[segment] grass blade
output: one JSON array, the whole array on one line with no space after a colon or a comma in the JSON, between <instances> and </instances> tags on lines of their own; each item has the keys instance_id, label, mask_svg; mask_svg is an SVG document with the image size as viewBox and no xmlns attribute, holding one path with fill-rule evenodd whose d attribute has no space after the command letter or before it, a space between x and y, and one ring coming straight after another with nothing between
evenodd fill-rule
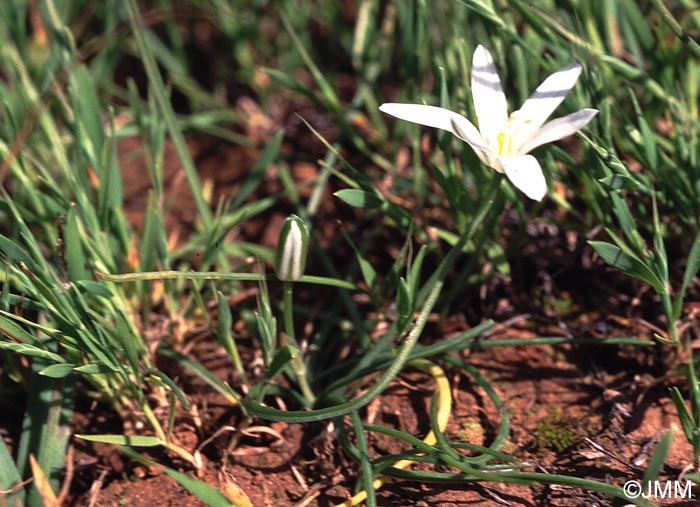
<instances>
[{"instance_id":1,"label":"grass blade","mask_svg":"<svg viewBox=\"0 0 700 507\"><path fill-rule=\"evenodd\" d=\"M657 479L664 465L665 459L668 454L673 438L674 431L672 426L662 438L658 445L655 448L643 477L642 481L646 484Z\"/></svg>"},{"instance_id":2,"label":"grass blade","mask_svg":"<svg viewBox=\"0 0 700 507\"><path fill-rule=\"evenodd\" d=\"M247 505L243 500L235 503L220 491L212 486L198 480L159 464L154 461L139 454L126 447L122 447L119 451L132 459L148 466L156 467L174 479L179 484L208 505L212 507L246 507Z\"/></svg>"},{"instance_id":3,"label":"grass blade","mask_svg":"<svg viewBox=\"0 0 700 507\"><path fill-rule=\"evenodd\" d=\"M152 88L151 88L174 146L183 168L195 202L199 216L205 228L210 227L213 217L209 205L206 201L197 171L186 144L183 133L179 127L173 111L168 99L164 83L157 68L155 60L147 40L145 32L135 0L127 0L125 4L129 17L129 21L135 37L136 43Z\"/></svg>"},{"instance_id":4,"label":"grass blade","mask_svg":"<svg viewBox=\"0 0 700 507\"><path fill-rule=\"evenodd\" d=\"M21 486L22 482L20 474L4 441L0 441L0 487L3 492L2 502L6 502L7 507L24 507L25 501L25 489Z\"/></svg>"}]
</instances>

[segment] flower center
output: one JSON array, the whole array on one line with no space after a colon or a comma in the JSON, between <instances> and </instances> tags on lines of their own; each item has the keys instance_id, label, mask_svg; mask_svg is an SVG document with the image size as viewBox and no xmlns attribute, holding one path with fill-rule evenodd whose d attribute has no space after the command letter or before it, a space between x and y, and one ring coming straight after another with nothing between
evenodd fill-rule
<instances>
[{"instance_id":1,"label":"flower center","mask_svg":"<svg viewBox=\"0 0 700 507\"><path fill-rule=\"evenodd\" d=\"M508 156L512 153L512 137L508 132L503 131L498 133L496 137L498 150L497 151L499 157Z\"/></svg>"}]
</instances>

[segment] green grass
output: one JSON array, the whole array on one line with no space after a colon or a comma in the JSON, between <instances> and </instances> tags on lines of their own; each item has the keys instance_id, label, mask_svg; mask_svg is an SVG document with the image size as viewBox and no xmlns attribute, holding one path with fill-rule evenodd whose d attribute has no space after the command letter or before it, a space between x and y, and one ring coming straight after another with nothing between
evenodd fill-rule
<instances>
[{"instance_id":1,"label":"green grass","mask_svg":"<svg viewBox=\"0 0 700 507\"><path fill-rule=\"evenodd\" d=\"M10 505L42 505L42 493L31 482L30 455L34 455L56 494L76 395L110 405L126 423L140 422L141 434L85 436L118 445L158 446L198 467L198 450L181 448L170 436L176 413L190 404L187 388L158 368L158 356L178 363L240 410L244 426L260 419L302 422L335 419L338 443L357 464L358 487L367 489L379 473L422 481L475 481L567 485L625 498L618 485L529 471L500 450L512 427L495 386L454 352L470 348L589 342L591 338L478 339L494 324L485 313L472 331L449 339L424 333L429 317L458 314L484 281L512 274L531 223L555 225L590 246L604 262L653 289L663 336L682 357L671 393L683 432L694 449L693 466L700 466L700 391L684 301L688 290L696 291L700 254L700 46L700 10L694 0L597 2L540 0L358 1L356 14L299 0L174 2L152 1L140 12L136 1L9 1L0 4L0 247L3 281L0 297L0 375L19 389L28 408L14 449L0 445L0 485ZM547 75L576 60L584 73L554 116L593 106L601 112L580 136L534 150L548 180L549 194L542 203L531 202L453 136L391 119L377 110L384 101L439 105L475 118L470 89L471 55L479 43L493 54L512 112ZM495 439L467 454L430 418L438 442L431 446L395 429L366 424L360 409L376 398L411 362L421 358L443 364L480 385L501 414ZM240 239L242 227L275 213L295 214L309 227L309 263L302 279L278 281L273 268L274 248ZM258 158L233 198L214 201L186 141L199 136L256 153ZM155 335L154 316L187 329L204 325L223 348L240 380L231 386L189 355L180 336ZM170 240L166 217L178 214L180 203L167 191L164 168L168 148L175 152L196 212L194 223L176 247ZM141 227L128 223L121 175L129 169L129 156L146 160L148 187ZM281 129L258 142L244 135L247 124L235 101L245 94ZM366 436L379 431L414 447L401 455L374 458ZM241 359L240 334L260 352L263 374L255 377ZM312 160L319 173L308 189L293 180L294 162ZM653 343L640 337L611 337L602 343L627 344L645 355ZM404 458L433 464L435 472L401 470L390 465ZM258 283L257 299L232 308L226 299L251 287ZM179 474L179 481L218 505L223 498ZM665 442L647 476L657 475L668 447ZM126 138L139 140L136 153L119 153ZM284 397L288 410L269 407L272 394ZM343 219L343 227L329 234L327 224Z\"/></svg>"}]
</instances>

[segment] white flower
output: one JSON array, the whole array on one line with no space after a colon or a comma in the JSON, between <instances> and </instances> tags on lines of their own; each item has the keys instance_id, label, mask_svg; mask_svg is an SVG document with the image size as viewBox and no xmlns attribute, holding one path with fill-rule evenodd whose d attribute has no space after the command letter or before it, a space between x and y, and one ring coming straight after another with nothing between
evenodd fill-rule
<instances>
[{"instance_id":1,"label":"white flower","mask_svg":"<svg viewBox=\"0 0 700 507\"><path fill-rule=\"evenodd\" d=\"M479 130L464 116L443 108L425 105L389 103L381 104L380 110L397 118L423 125L445 130L469 144L483 163L506 175L513 185L532 199L540 201L546 194L547 186L540 164L529 152L538 146L564 138L577 132L593 119L598 112L596 109L584 109L546 123L547 119L574 86L581 72L581 66L577 64L567 65L547 78L524 103L520 109L508 115L507 104L492 57L488 50L479 45L473 54L471 84L472 96L479 126Z\"/></svg>"}]
</instances>

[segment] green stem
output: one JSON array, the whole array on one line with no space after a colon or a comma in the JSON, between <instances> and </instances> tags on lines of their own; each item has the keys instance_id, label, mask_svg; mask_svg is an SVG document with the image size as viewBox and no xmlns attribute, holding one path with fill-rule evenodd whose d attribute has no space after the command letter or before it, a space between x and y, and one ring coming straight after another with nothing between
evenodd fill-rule
<instances>
[{"instance_id":1,"label":"green stem","mask_svg":"<svg viewBox=\"0 0 700 507\"><path fill-rule=\"evenodd\" d=\"M298 345L295 335L293 315L293 282L287 281L283 281L283 314L285 333L290 342L299 349L299 353L289 361L296 376L301 391L309 406L313 406L316 398L308 382L306 366L303 353Z\"/></svg>"},{"instance_id":2,"label":"green stem","mask_svg":"<svg viewBox=\"0 0 700 507\"><path fill-rule=\"evenodd\" d=\"M466 456L455 458L449 454L444 452L437 445L430 445L415 437L387 427L372 425L363 425L366 430L385 434L405 441L413 445L416 451L437 457L444 464L458 469L463 474L455 474L441 473L434 476L440 482L461 482L478 481L499 482L509 484L532 484L541 483L565 485L612 495L642 507L656 507L655 504L642 497L634 498L626 496L622 487L593 480L562 475L534 472L510 471L493 471L476 468L469 463L465 462ZM382 469L381 474L399 478L411 478L411 471L389 467ZM514 469L518 465L513 464Z\"/></svg>"},{"instance_id":3,"label":"green stem","mask_svg":"<svg viewBox=\"0 0 700 507\"><path fill-rule=\"evenodd\" d=\"M273 274L241 273L205 272L183 271L171 271L161 271L119 274L97 273L98 278L117 283L126 283L140 281L150 281L176 279L203 280L223 280L246 281L270 281L274 282L280 280ZM358 287L353 283L338 279L318 276L304 275L298 282L330 286L352 290L358 290Z\"/></svg>"},{"instance_id":4,"label":"green stem","mask_svg":"<svg viewBox=\"0 0 700 507\"><path fill-rule=\"evenodd\" d=\"M148 404L145 402L140 404L145 417L149 422L157 437L164 442L168 442L167 436L156 416L153 412Z\"/></svg>"},{"instance_id":5,"label":"green stem","mask_svg":"<svg viewBox=\"0 0 700 507\"><path fill-rule=\"evenodd\" d=\"M462 252L464 247L473 236L476 231L490 211L497 196L501 181L501 177L494 177L487 188L485 194L487 196L478 213L472 220L467 229L447 254L436 270L425 285L421 289L418 294L417 301L422 301L426 293L438 280L443 281L447 273L457 258Z\"/></svg>"},{"instance_id":6,"label":"green stem","mask_svg":"<svg viewBox=\"0 0 700 507\"><path fill-rule=\"evenodd\" d=\"M372 464L369 455L369 450L365 433L362 421L357 411L351 411L350 416L355 434L360 455L359 456L362 468L362 488L367 494L366 503L368 507L372 506L376 507L375 491L373 486L374 476Z\"/></svg>"},{"instance_id":7,"label":"green stem","mask_svg":"<svg viewBox=\"0 0 700 507\"><path fill-rule=\"evenodd\" d=\"M669 340L673 343L679 344L679 338L677 322L673 309L673 304L670 295L666 290L662 293L659 293L663 310L667 320L667 324Z\"/></svg>"},{"instance_id":8,"label":"green stem","mask_svg":"<svg viewBox=\"0 0 700 507\"><path fill-rule=\"evenodd\" d=\"M454 300L462 293L465 285L470 274L474 273L474 266L483 261L483 254L479 255L471 255L461 267L458 274L453 280L452 287L443 298L443 302L444 308L449 308ZM501 218L500 214L492 213L482 232L475 241L473 252L485 252L484 247L487 240L494 240L489 234L493 229L496 222ZM496 188L492 189L492 193L486 202L485 206L488 211L494 208L498 210L503 208L503 193L499 191L501 177L494 177L498 182ZM477 220L483 220L481 213L479 213ZM494 206L497 200L499 205ZM482 216L486 218L486 213Z\"/></svg>"},{"instance_id":9,"label":"green stem","mask_svg":"<svg viewBox=\"0 0 700 507\"><path fill-rule=\"evenodd\" d=\"M622 499L629 505L633 504L642 507L657 507L657 505L642 496L636 497L628 496L622 487L593 480L563 475L534 472L509 471L505 472L486 472L467 466L461 466L465 473L464 475L455 475L451 478L453 482L463 483L473 481L499 482L506 484L518 484L522 485L545 484L562 485L590 491L594 491ZM383 474L399 478L410 478L410 471L392 468L382 470ZM451 461L449 457L442 455L443 460L447 462ZM457 465L449 463L453 466Z\"/></svg>"},{"instance_id":10,"label":"green stem","mask_svg":"<svg viewBox=\"0 0 700 507\"><path fill-rule=\"evenodd\" d=\"M294 328L293 313L293 283L286 280L283 284L283 316L286 335L292 342L296 347L296 337Z\"/></svg>"},{"instance_id":11,"label":"green stem","mask_svg":"<svg viewBox=\"0 0 700 507\"><path fill-rule=\"evenodd\" d=\"M655 8L659 13L666 24L681 41L693 54L696 58L700 58L700 46L682 27L673 16L664 3L663 0L651 0L651 2Z\"/></svg>"},{"instance_id":12,"label":"green stem","mask_svg":"<svg viewBox=\"0 0 700 507\"><path fill-rule=\"evenodd\" d=\"M353 400L330 407L308 411L288 411L273 409L255 402L249 398L244 401L244 405L250 414L270 420L300 422L318 421L341 416L347 414L368 404L386 388L395 378L409 359L411 352L424 328L430 313L435 304L443 285L442 281L437 281L429 295L421 312L415 322L413 327L398 352L394 361L389 367L383 377L374 385L365 392Z\"/></svg>"}]
</instances>

